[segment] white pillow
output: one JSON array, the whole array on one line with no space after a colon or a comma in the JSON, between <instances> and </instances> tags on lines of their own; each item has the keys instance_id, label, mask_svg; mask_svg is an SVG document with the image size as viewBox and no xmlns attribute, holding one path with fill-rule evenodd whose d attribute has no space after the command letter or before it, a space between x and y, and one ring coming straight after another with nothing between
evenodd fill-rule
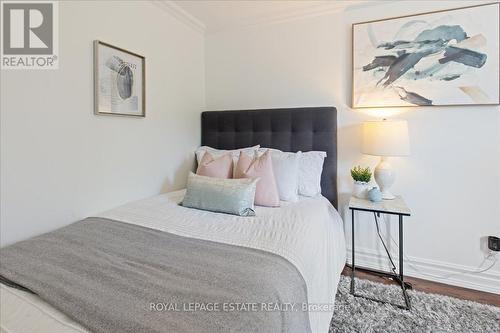
<instances>
[{"instance_id":1,"label":"white pillow","mask_svg":"<svg viewBox=\"0 0 500 333\"><path fill-rule=\"evenodd\" d=\"M279 195L281 200L294 202L298 200L299 172L299 164L301 152L294 153L271 150L271 154L273 169L278 189Z\"/></svg>"},{"instance_id":2,"label":"white pillow","mask_svg":"<svg viewBox=\"0 0 500 333\"><path fill-rule=\"evenodd\" d=\"M321 194L321 176L323 168L324 159L327 155L326 152L318 151L312 151L308 152L302 152L299 163L299 186L298 190L299 194L304 196L313 197Z\"/></svg>"},{"instance_id":3,"label":"white pillow","mask_svg":"<svg viewBox=\"0 0 500 333\"><path fill-rule=\"evenodd\" d=\"M233 161L233 178L234 176L234 171L241 151L252 157L253 157L260 147L260 145L256 145L256 146L239 149L231 150L223 150L217 149L207 146L202 146L197 149L195 153L198 165L199 165L202 158L205 152L210 152L215 159L229 152L231 153Z\"/></svg>"},{"instance_id":4,"label":"white pillow","mask_svg":"<svg viewBox=\"0 0 500 333\"><path fill-rule=\"evenodd\" d=\"M280 200L294 202L298 200L299 172L299 165L301 153L300 151L296 153L288 152L283 152L279 150L271 148L260 148L258 152L260 156L268 150L271 152L273 171L278 189Z\"/></svg>"}]
</instances>

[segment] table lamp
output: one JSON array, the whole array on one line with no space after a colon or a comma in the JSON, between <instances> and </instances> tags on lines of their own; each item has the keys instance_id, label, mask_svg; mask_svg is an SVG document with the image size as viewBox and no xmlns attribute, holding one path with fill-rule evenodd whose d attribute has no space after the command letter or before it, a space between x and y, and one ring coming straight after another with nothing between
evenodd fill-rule
<instances>
[{"instance_id":1,"label":"table lamp","mask_svg":"<svg viewBox=\"0 0 500 333\"><path fill-rule=\"evenodd\" d=\"M395 172L388 161L388 157L404 156L408 156L410 152L408 130L408 126L406 121L396 120L384 120L380 121L368 121L363 124L363 137L362 152L365 154L379 156L381 157L380 161L374 171L375 182L379 185L382 194L382 198L386 200L390 200L396 197L390 192L390 188L395 180Z\"/></svg>"}]
</instances>

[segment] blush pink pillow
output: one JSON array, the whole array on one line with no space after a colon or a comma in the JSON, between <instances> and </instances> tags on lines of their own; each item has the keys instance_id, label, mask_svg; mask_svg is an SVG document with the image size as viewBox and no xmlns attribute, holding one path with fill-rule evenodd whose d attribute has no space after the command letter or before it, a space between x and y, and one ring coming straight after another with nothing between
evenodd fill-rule
<instances>
[{"instance_id":1,"label":"blush pink pillow","mask_svg":"<svg viewBox=\"0 0 500 333\"><path fill-rule=\"evenodd\" d=\"M203 156L198 166L196 174L209 177L227 179L232 178L233 174L233 162L232 155L229 153L223 155L215 159L208 151Z\"/></svg>"},{"instance_id":2,"label":"blush pink pillow","mask_svg":"<svg viewBox=\"0 0 500 333\"><path fill-rule=\"evenodd\" d=\"M255 196L255 204L261 206L276 207L280 206L279 195L273 170L271 155L268 149L262 156L253 158L241 152L236 166L235 173L235 178L259 178L256 189Z\"/></svg>"}]
</instances>

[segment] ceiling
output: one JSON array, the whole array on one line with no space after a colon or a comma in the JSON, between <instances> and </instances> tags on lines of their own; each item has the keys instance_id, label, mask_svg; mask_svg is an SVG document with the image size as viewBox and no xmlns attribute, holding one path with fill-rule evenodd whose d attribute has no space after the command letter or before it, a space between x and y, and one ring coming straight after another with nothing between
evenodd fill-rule
<instances>
[{"instance_id":1,"label":"ceiling","mask_svg":"<svg viewBox=\"0 0 500 333\"><path fill-rule=\"evenodd\" d=\"M370 0L294 0L296 1L285 0L178 0L172 1L183 10L192 16L204 26L207 33L217 32L234 28L252 25L283 21L305 16L313 16L333 12L337 12L347 8L366 4Z\"/></svg>"}]
</instances>

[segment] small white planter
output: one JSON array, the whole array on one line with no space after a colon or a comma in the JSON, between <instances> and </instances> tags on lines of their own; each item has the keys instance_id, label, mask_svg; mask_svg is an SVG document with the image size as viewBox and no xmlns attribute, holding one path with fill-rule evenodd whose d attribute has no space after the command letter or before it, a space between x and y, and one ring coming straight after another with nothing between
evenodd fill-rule
<instances>
[{"instance_id":1,"label":"small white planter","mask_svg":"<svg viewBox=\"0 0 500 333\"><path fill-rule=\"evenodd\" d=\"M369 187L368 183L364 182L356 181L354 183L353 195L358 198L363 199L367 199L368 197L368 193Z\"/></svg>"}]
</instances>

